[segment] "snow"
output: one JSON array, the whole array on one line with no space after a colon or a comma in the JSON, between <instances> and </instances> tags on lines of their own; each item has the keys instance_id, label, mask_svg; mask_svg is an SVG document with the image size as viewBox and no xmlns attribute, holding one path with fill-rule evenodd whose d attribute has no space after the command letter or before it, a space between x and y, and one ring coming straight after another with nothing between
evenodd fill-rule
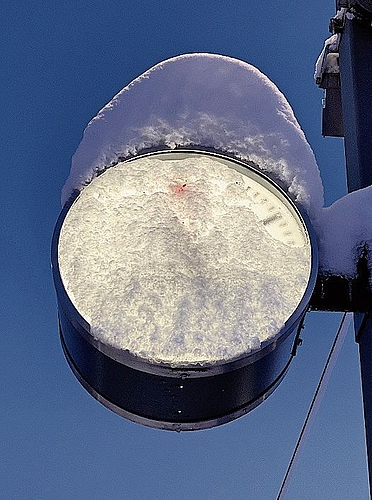
<instances>
[{"instance_id":1,"label":"snow","mask_svg":"<svg viewBox=\"0 0 372 500\"><path fill-rule=\"evenodd\" d=\"M338 47L340 38L339 34L335 34L325 40L324 46L317 60L315 65L315 69L314 78L317 84L321 83L322 74L323 72L328 73L339 73L338 52Z\"/></svg>"},{"instance_id":2,"label":"snow","mask_svg":"<svg viewBox=\"0 0 372 500\"><path fill-rule=\"evenodd\" d=\"M207 154L194 155L179 153L147 156L116 165L97 177L85 188L69 210L62 227L59 243L59 263L63 283L76 308L91 326L91 334L105 344L122 349L153 363L165 363L171 366L207 365L233 360L257 349L277 335L298 305L305 293L311 270L311 252L308 236L301 225L296 225L292 211L281 204L273 193L263 189L254 177L249 177L231 167L231 163Z\"/></svg>"},{"instance_id":3,"label":"snow","mask_svg":"<svg viewBox=\"0 0 372 500\"><path fill-rule=\"evenodd\" d=\"M320 269L322 273L341 275L349 277L356 277L357 271L357 262L365 247L369 255L369 262L372 262L370 253L372 248L372 187L368 187L348 194L335 202L329 207L323 209L316 226L320 256Z\"/></svg>"},{"instance_id":4,"label":"snow","mask_svg":"<svg viewBox=\"0 0 372 500\"><path fill-rule=\"evenodd\" d=\"M71 172L62 192L62 203L66 203L74 190L83 190L101 172L126 158L140 153L148 148L154 149L198 146L222 151L251 162L276 181L308 212L318 239L320 269L322 273L355 277L357 260L363 247L370 244L372 231L371 222L371 194L368 188L346 196L330 207L323 209L323 188L315 157L285 97L269 79L250 64L225 56L203 53L182 55L160 63L144 73L120 91L88 124L81 142L73 158ZM327 39L316 65L315 76L320 76L325 52L337 50L338 36L334 35ZM326 62L328 71L337 71L337 57L331 54Z\"/></svg>"},{"instance_id":5,"label":"snow","mask_svg":"<svg viewBox=\"0 0 372 500\"><path fill-rule=\"evenodd\" d=\"M101 171L120 160L148 148L170 147L196 145L224 151L256 163L260 169L279 181L289 192L311 215L315 215L323 203L323 191L319 171L312 151L285 97L269 79L253 66L239 60L215 54L196 53L179 56L160 63L147 71L124 88L109 102L87 126L82 140L73 158L71 173L63 189L62 202L66 202L75 188L80 190Z\"/></svg>"}]
</instances>

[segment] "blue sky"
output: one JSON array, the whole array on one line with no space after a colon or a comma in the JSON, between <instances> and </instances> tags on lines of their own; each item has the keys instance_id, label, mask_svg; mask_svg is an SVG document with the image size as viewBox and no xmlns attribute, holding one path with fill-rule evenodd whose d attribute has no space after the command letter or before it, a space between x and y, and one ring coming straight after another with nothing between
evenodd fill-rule
<instances>
[{"instance_id":1,"label":"blue sky","mask_svg":"<svg viewBox=\"0 0 372 500\"><path fill-rule=\"evenodd\" d=\"M105 2L7 3L2 9L1 130L2 180L0 184L2 207L0 259L3 291L1 314L2 355L0 380L2 400L0 419L3 437L0 442L2 494L6 499L104 499L154 500L167 498L213 500L237 499L270 500L275 499L341 315L311 312L307 317L304 341L283 383L265 403L246 416L227 425L207 431L179 434L145 428L125 420L105 409L83 390L72 374L62 354L58 336L56 302L50 269L50 238L60 210L60 192L69 172L71 157L79 143L87 121L128 82L159 61L182 53L204 51L224 54L250 62L270 77L287 97L317 157L323 180L327 205L345 193L343 140L320 137L321 92L313 82L313 65L328 34L328 20L334 13L334 1L280 2L269 0L227 3L186 1L121 2L109 0ZM364 435L357 349L350 331L305 445L286 498L295 500L368 498Z\"/></svg>"}]
</instances>

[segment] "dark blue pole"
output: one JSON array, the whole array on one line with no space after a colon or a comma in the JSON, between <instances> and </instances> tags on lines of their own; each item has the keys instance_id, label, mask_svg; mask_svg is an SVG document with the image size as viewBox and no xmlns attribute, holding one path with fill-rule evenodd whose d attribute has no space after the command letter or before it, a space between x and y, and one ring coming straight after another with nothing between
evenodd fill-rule
<instances>
[{"instance_id":1,"label":"dark blue pole","mask_svg":"<svg viewBox=\"0 0 372 500\"><path fill-rule=\"evenodd\" d=\"M344 28L341 33L340 52L340 66L342 103L348 188L349 192L372 185L372 34L371 17L362 11L358 17L346 16ZM354 320L356 340L359 345L360 364L363 398L370 491L372 497L372 313L355 313ZM361 273L369 273L362 261L359 266Z\"/></svg>"}]
</instances>

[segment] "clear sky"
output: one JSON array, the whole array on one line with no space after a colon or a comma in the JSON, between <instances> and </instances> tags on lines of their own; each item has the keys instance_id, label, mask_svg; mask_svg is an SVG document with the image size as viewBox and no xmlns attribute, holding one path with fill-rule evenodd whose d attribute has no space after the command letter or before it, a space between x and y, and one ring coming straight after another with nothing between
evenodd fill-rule
<instances>
[{"instance_id":1,"label":"clear sky","mask_svg":"<svg viewBox=\"0 0 372 500\"><path fill-rule=\"evenodd\" d=\"M327 205L345 192L343 140L320 137L321 92L313 82L314 63L328 34L328 20L334 13L334 1L278 2L273 0L222 2L179 1L121 2L116 1L6 2L1 11L1 135L2 181L0 185L2 208L0 259L2 288L0 385L2 397L0 455L1 499L102 499L155 500L176 498L180 500L275 499L340 319L339 314L309 313L302 345L284 381L265 403L241 419L212 430L178 434L146 428L125 420L106 409L85 392L73 376L63 356L58 337L56 301L50 270L50 240L60 209L60 191L68 175L71 157L80 141L85 125L107 101L131 80L161 60L187 52L213 52L239 58L256 66L275 82L288 99L316 155L324 184ZM295 500L330 499L344 500L368 498L364 435L357 349L351 330L347 337L323 401L303 449L286 498Z\"/></svg>"}]
</instances>

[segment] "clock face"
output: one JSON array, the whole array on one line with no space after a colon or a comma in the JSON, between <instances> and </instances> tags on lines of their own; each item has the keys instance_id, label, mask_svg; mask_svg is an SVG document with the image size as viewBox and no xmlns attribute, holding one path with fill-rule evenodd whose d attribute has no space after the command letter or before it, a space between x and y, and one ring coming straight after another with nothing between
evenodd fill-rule
<instances>
[{"instance_id":1,"label":"clock face","mask_svg":"<svg viewBox=\"0 0 372 500\"><path fill-rule=\"evenodd\" d=\"M309 282L312 266L312 253L309 235L302 217L290 199L267 178L254 169L234 160L210 153L183 151L173 151L139 156L110 168L93 180L79 195L68 210L61 229L58 246L58 260L63 285L74 306L89 324L91 335L102 343L119 350L128 352L150 363L175 367L208 366L233 361L259 349L278 336L304 296Z\"/></svg>"}]
</instances>

